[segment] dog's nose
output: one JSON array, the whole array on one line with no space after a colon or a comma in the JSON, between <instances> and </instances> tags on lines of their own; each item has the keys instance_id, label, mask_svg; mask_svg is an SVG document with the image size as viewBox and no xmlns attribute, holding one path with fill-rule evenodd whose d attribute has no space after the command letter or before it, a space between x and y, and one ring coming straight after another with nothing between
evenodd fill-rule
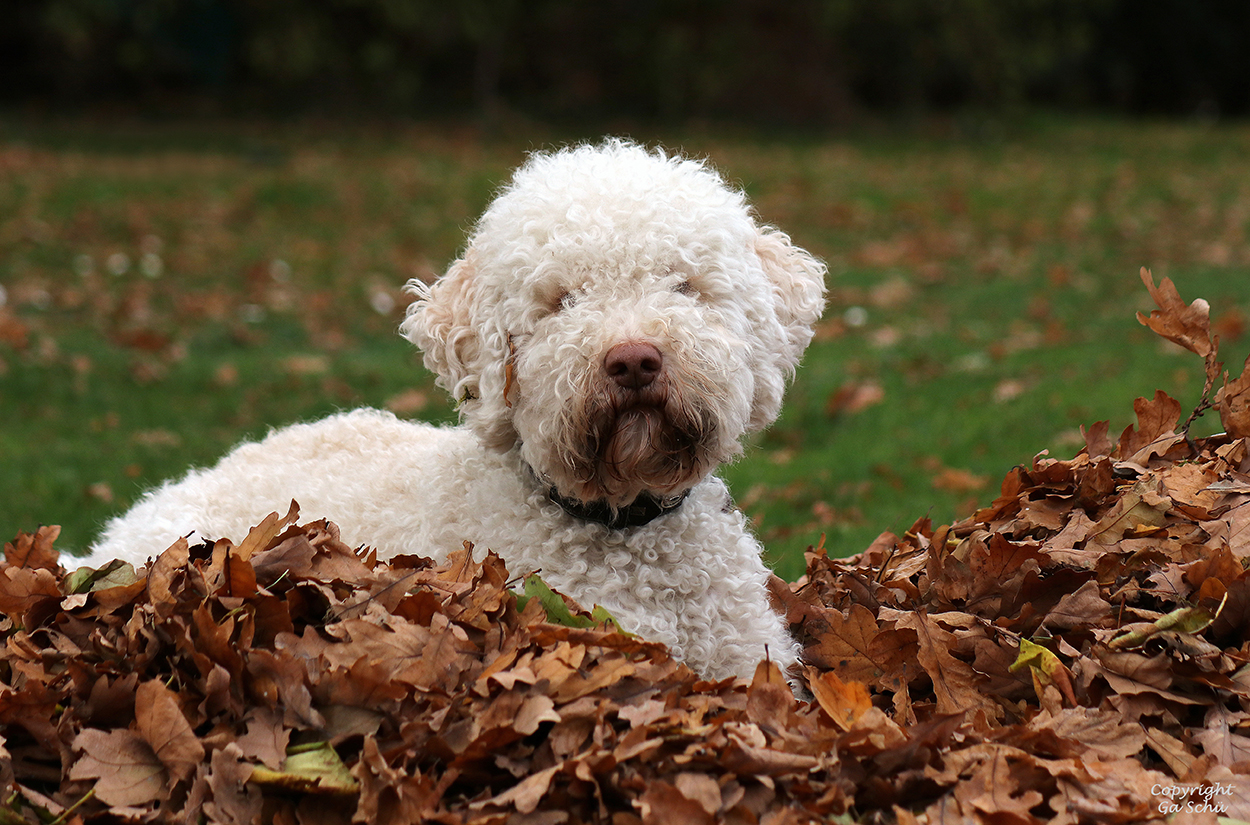
<instances>
[{"instance_id":1,"label":"dog's nose","mask_svg":"<svg viewBox=\"0 0 1250 825\"><path fill-rule=\"evenodd\" d=\"M620 387L628 389L640 389L653 383L661 371L663 364L662 354L654 345L643 342L626 342L614 346L607 352L604 362L605 370L610 378Z\"/></svg>"}]
</instances>

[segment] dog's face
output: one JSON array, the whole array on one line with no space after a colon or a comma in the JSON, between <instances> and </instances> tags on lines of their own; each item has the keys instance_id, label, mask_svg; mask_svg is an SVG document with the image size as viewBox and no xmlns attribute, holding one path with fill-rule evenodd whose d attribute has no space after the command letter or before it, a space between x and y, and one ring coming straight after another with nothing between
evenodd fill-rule
<instances>
[{"instance_id":1,"label":"dog's face","mask_svg":"<svg viewBox=\"0 0 1250 825\"><path fill-rule=\"evenodd\" d=\"M701 164L651 153L630 143L612 142L532 157L483 215L464 257L430 288L420 286L402 331L425 352L426 364L458 399L465 420L491 448L518 448L526 462L565 497L623 507L645 491L662 498L682 493L739 452L741 435L767 426L778 414L784 387L809 340L823 305L823 266L777 231L757 225L742 195Z\"/></svg>"}]
</instances>

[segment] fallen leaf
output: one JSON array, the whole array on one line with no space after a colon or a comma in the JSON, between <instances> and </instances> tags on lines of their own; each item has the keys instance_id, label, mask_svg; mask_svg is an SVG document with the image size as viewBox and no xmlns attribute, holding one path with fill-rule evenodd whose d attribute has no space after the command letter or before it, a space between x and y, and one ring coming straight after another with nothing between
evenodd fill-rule
<instances>
[{"instance_id":1,"label":"fallen leaf","mask_svg":"<svg viewBox=\"0 0 1250 825\"><path fill-rule=\"evenodd\" d=\"M1250 356L1248 356L1238 377L1230 381L1226 372L1223 385L1217 397L1217 407L1224 431L1234 438L1245 438L1250 436Z\"/></svg>"},{"instance_id":2,"label":"fallen leaf","mask_svg":"<svg viewBox=\"0 0 1250 825\"><path fill-rule=\"evenodd\" d=\"M263 766L254 767L247 781L258 785L272 787L281 791L346 796L353 796L359 791L359 784L334 750L327 742L305 744L289 749L281 767L275 771Z\"/></svg>"},{"instance_id":3,"label":"fallen leaf","mask_svg":"<svg viewBox=\"0 0 1250 825\"><path fill-rule=\"evenodd\" d=\"M1163 337L1204 358L1212 351L1209 316L1210 306L1204 299L1197 299L1189 306L1181 299L1172 281L1164 277L1157 288L1149 270L1144 267L1140 270L1140 277L1159 309L1151 311L1149 316L1137 312L1138 321Z\"/></svg>"},{"instance_id":4,"label":"fallen leaf","mask_svg":"<svg viewBox=\"0 0 1250 825\"><path fill-rule=\"evenodd\" d=\"M176 781L186 781L204 757L205 751L182 712L175 695L157 679L141 682L135 695L135 720L137 731Z\"/></svg>"},{"instance_id":5,"label":"fallen leaf","mask_svg":"<svg viewBox=\"0 0 1250 825\"><path fill-rule=\"evenodd\" d=\"M1026 639L1020 639L1020 654L1008 670L1013 673L1027 668L1033 680L1035 690L1040 703L1046 686L1054 685L1070 707L1078 704L1073 692L1071 675L1060 659L1051 651Z\"/></svg>"},{"instance_id":6,"label":"fallen leaf","mask_svg":"<svg viewBox=\"0 0 1250 825\"><path fill-rule=\"evenodd\" d=\"M822 673L809 668L809 686L818 704L830 718L832 722L844 731L850 730L858 719L873 707L867 687L859 682L844 682L833 670Z\"/></svg>"},{"instance_id":7,"label":"fallen leaf","mask_svg":"<svg viewBox=\"0 0 1250 825\"><path fill-rule=\"evenodd\" d=\"M38 568L56 571L59 567L58 555L52 547L61 530L58 525L40 526L34 534L21 533L11 542L6 542L4 546L5 562L12 567L23 568Z\"/></svg>"},{"instance_id":8,"label":"fallen leaf","mask_svg":"<svg viewBox=\"0 0 1250 825\"><path fill-rule=\"evenodd\" d=\"M82 752L82 757L73 763L69 773L69 779L80 780L95 779L94 788L95 795L108 804L123 807L139 806L163 798L167 792L169 777L163 764L145 740L132 731L125 729L106 731L87 727L74 738L73 749Z\"/></svg>"}]
</instances>

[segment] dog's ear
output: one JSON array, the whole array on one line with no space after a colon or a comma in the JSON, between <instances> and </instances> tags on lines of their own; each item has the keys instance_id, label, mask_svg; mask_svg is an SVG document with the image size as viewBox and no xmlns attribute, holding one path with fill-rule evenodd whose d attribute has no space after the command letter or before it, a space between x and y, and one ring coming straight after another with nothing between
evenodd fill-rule
<instances>
[{"instance_id":1,"label":"dog's ear","mask_svg":"<svg viewBox=\"0 0 1250 825\"><path fill-rule=\"evenodd\" d=\"M776 301L777 317L786 333L787 343L785 355L791 370L797 364L813 335L813 326L819 319L824 308L826 265L803 249L794 245L785 233L770 227L762 227L756 239L755 249L767 278L771 284Z\"/></svg>"},{"instance_id":2,"label":"dog's ear","mask_svg":"<svg viewBox=\"0 0 1250 825\"><path fill-rule=\"evenodd\" d=\"M501 451L507 450L516 441L507 396L509 377L508 366L509 336L492 322L492 293L476 268L474 251L471 246L463 258L455 262L443 276L430 285L414 281L409 286L418 296L408 309L400 332L423 351L425 366L437 375L437 383L451 393L465 422L474 428L485 445Z\"/></svg>"},{"instance_id":3,"label":"dog's ear","mask_svg":"<svg viewBox=\"0 0 1250 825\"><path fill-rule=\"evenodd\" d=\"M762 227L755 240L754 249L773 294L774 311L759 331L766 344L761 350L762 368L757 371L753 403L748 429L756 431L766 428L779 414L787 380L791 377L813 335L813 326L821 315L824 305L826 267L823 263L792 243L786 234L770 227Z\"/></svg>"},{"instance_id":4,"label":"dog's ear","mask_svg":"<svg viewBox=\"0 0 1250 825\"><path fill-rule=\"evenodd\" d=\"M449 392L462 405L480 396L480 365L482 354L482 344L475 321L481 289L470 252L451 266L446 273L430 285L415 281L410 282L409 287L418 297L408 308L406 318L400 328L401 334L423 351L425 367L437 375L437 383Z\"/></svg>"}]
</instances>

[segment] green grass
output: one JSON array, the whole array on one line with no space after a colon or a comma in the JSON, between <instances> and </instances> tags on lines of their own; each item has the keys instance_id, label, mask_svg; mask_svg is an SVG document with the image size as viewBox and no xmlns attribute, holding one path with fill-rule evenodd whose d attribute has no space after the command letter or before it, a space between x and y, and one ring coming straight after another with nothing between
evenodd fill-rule
<instances>
[{"instance_id":1,"label":"green grass","mask_svg":"<svg viewBox=\"0 0 1250 825\"><path fill-rule=\"evenodd\" d=\"M832 553L857 553L882 531L902 531L922 515L947 522L992 499L1005 472L1043 450L1069 456L1080 446L1079 425L1110 418L1114 432L1132 422L1132 400L1162 387L1192 408L1202 387L1199 360L1159 344L1133 317L1152 305L1136 274L1143 264L1176 282L1183 298L1208 298L1229 367L1245 358L1250 294L1250 127L1033 118L998 129L995 140L966 140L937 128L852 133L825 138L697 131L635 135L709 157L751 193L761 215L830 262L830 306L779 421L724 472L784 576L799 575L803 549L824 535ZM84 548L105 518L130 504L141 490L277 425L363 404L396 406L412 415L444 421L455 415L395 330L402 315L404 281L439 272L457 253L466 229L527 149L563 139L547 132L485 139L466 129L429 126L338 128L253 123L176 125L9 121L0 126L0 283L8 295L0 317L0 535L61 523L63 548Z\"/></svg>"}]
</instances>

